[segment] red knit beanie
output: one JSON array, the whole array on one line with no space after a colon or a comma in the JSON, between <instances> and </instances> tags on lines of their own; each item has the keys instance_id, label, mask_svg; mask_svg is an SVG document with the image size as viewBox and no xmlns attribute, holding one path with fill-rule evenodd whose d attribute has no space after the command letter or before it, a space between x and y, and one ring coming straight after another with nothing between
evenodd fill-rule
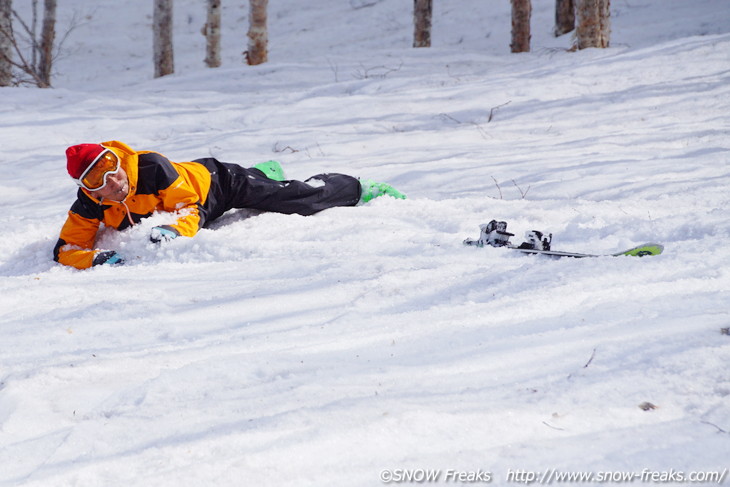
<instances>
[{"instance_id":1,"label":"red knit beanie","mask_svg":"<svg viewBox=\"0 0 730 487\"><path fill-rule=\"evenodd\" d=\"M78 179L99 154L105 150L105 147L99 144L79 144L67 148L66 152L67 160L67 170L71 177L75 179Z\"/></svg>"}]
</instances>

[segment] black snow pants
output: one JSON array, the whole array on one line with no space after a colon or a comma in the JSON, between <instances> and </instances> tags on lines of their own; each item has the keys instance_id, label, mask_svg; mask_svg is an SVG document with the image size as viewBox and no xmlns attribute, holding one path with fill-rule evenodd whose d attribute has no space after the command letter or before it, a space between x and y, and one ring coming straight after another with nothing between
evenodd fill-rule
<instances>
[{"instance_id":1,"label":"black snow pants","mask_svg":"<svg viewBox=\"0 0 730 487\"><path fill-rule=\"evenodd\" d=\"M311 215L328 208L339 206L355 206L361 197L361 187L358 179L348 175L333 173L315 175L303 182L294 180L278 181L270 179L261 171L255 168L245 168L239 165L221 162L213 158L204 158L193 161L204 165L211 173L211 187L206 201L201 209L201 216L205 219L205 223L210 223L228 210L245 208L289 214Z\"/></svg>"}]
</instances>

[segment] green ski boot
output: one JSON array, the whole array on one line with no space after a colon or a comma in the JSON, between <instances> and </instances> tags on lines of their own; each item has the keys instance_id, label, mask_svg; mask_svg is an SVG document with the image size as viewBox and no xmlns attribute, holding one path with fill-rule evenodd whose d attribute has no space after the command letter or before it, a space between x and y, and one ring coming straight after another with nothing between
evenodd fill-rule
<instances>
[{"instance_id":1,"label":"green ski boot","mask_svg":"<svg viewBox=\"0 0 730 487\"><path fill-rule=\"evenodd\" d=\"M284 172L279 162L272 160L265 162L254 165L253 167L261 171L270 179L277 181L285 181L286 179Z\"/></svg>"},{"instance_id":2,"label":"green ski boot","mask_svg":"<svg viewBox=\"0 0 730 487\"><path fill-rule=\"evenodd\" d=\"M360 201L361 204L366 203L380 196L387 195L399 199L406 199L406 195L395 189L390 184L377 182L369 179L361 179L360 182L362 190Z\"/></svg>"}]
</instances>

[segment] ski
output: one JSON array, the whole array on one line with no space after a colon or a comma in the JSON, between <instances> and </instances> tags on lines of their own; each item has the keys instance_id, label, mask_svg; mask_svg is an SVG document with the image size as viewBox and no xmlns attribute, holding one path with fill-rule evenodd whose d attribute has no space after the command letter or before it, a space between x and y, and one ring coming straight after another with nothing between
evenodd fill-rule
<instances>
[{"instance_id":1,"label":"ski","mask_svg":"<svg viewBox=\"0 0 730 487\"><path fill-rule=\"evenodd\" d=\"M487 224L480 225L481 234L478 240L468 238L463 241L465 245L480 247L488 246L505 248L527 254L542 255L554 258L568 257L573 258L603 257L634 256L640 257L661 254L665 248L662 244L654 243L645 243L620 252L603 254L582 253L576 252L555 250L551 250L552 234L546 235L542 232L534 230L526 233L526 241L518 246L513 245L509 240L514 234L507 232L507 222L493 220Z\"/></svg>"},{"instance_id":2,"label":"ski","mask_svg":"<svg viewBox=\"0 0 730 487\"><path fill-rule=\"evenodd\" d=\"M640 257L654 255L658 255L662 253L664 248L663 245L655 243L646 243L627 250L615 253L601 254L593 254L564 251L543 250L533 249L526 249L512 246L508 246L507 248L529 254L543 255L557 258L566 257L576 258L597 257L637 256Z\"/></svg>"}]
</instances>

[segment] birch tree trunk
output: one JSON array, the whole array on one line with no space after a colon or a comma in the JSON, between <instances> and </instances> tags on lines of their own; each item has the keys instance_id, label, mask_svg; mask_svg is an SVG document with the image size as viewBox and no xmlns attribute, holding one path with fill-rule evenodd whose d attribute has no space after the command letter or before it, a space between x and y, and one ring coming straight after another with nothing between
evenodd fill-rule
<instances>
[{"instance_id":1,"label":"birch tree trunk","mask_svg":"<svg viewBox=\"0 0 730 487\"><path fill-rule=\"evenodd\" d=\"M576 14L577 18L576 37L576 48L581 49L594 47L597 48L605 48L609 47L610 33L610 0L576 0Z\"/></svg>"},{"instance_id":2,"label":"birch tree trunk","mask_svg":"<svg viewBox=\"0 0 730 487\"><path fill-rule=\"evenodd\" d=\"M414 39L413 46L414 48L425 47L430 47L431 45L432 8L432 0L414 0Z\"/></svg>"},{"instance_id":3,"label":"birch tree trunk","mask_svg":"<svg viewBox=\"0 0 730 487\"><path fill-rule=\"evenodd\" d=\"M221 33L220 29L221 23L221 0L208 0L207 20L204 33L206 37L206 55L205 62L208 67L212 68L221 66L221 54L220 45Z\"/></svg>"},{"instance_id":4,"label":"birch tree trunk","mask_svg":"<svg viewBox=\"0 0 730 487\"><path fill-rule=\"evenodd\" d=\"M11 62L13 54L13 47L11 35L12 29L11 13L12 11L12 0L0 0L0 86L10 86L12 83L12 66Z\"/></svg>"},{"instance_id":5,"label":"birch tree trunk","mask_svg":"<svg viewBox=\"0 0 730 487\"><path fill-rule=\"evenodd\" d=\"M510 46L513 53L526 52L530 52L530 41L531 35L530 30L531 8L531 0L511 0L512 6L512 41Z\"/></svg>"},{"instance_id":6,"label":"birch tree trunk","mask_svg":"<svg viewBox=\"0 0 730 487\"><path fill-rule=\"evenodd\" d=\"M558 37L574 30L575 26L575 7L574 0L556 0L555 21L554 36Z\"/></svg>"},{"instance_id":7,"label":"birch tree trunk","mask_svg":"<svg viewBox=\"0 0 730 487\"><path fill-rule=\"evenodd\" d=\"M250 0L250 23L249 30L247 35L249 39L248 44L248 49L246 53L247 61L248 65L257 65L267 62L268 58L267 12L268 0Z\"/></svg>"},{"instance_id":8,"label":"birch tree trunk","mask_svg":"<svg viewBox=\"0 0 730 487\"><path fill-rule=\"evenodd\" d=\"M174 73L174 65L172 32L173 4L173 0L155 0L153 18L153 46L154 54L155 78L161 77L170 74Z\"/></svg>"},{"instance_id":9,"label":"birch tree trunk","mask_svg":"<svg viewBox=\"0 0 730 487\"><path fill-rule=\"evenodd\" d=\"M37 72L38 63L38 59L39 45L37 33L38 13L38 0L32 0L31 3L32 9L32 13L31 24L29 33L31 40L32 49L31 50L31 65L34 71L34 73ZM17 42L17 38L13 41Z\"/></svg>"},{"instance_id":10,"label":"birch tree trunk","mask_svg":"<svg viewBox=\"0 0 730 487\"><path fill-rule=\"evenodd\" d=\"M38 67L39 87L51 87L51 75L53 59L53 51L55 36L56 12L56 0L44 0L44 13L39 50L39 62Z\"/></svg>"}]
</instances>

